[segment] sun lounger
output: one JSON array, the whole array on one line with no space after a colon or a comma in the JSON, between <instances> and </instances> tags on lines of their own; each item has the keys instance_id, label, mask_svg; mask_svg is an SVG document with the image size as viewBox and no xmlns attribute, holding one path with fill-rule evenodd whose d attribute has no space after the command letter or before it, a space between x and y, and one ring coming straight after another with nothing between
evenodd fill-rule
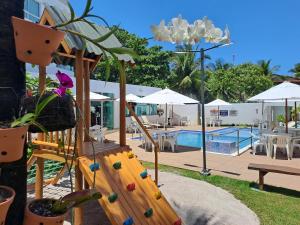
<instances>
[{"instance_id":1,"label":"sun lounger","mask_svg":"<svg viewBox=\"0 0 300 225\"><path fill-rule=\"evenodd\" d=\"M149 122L148 118L145 116L141 116L141 117L143 121L143 125L146 125L151 127L158 128L163 127L163 125L158 123L153 123Z\"/></svg>"}]
</instances>

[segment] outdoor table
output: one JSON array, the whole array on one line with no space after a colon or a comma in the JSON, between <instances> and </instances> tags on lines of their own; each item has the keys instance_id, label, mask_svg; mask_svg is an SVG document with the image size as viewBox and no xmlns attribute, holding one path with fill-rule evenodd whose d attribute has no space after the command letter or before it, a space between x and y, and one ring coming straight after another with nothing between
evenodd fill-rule
<instances>
[{"instance_id":1,"label":"outdoor table","mask_svg":"<svg viewBox=\"0 0 300 225\"><path fill-rule=\"evenodd\" d=\"M158 131L153 134L157 135L158 143L159 141L160 150L164 150L162 149L164 145L163 144L166 138L170 137L174 137L175 135L175 133L174 132L166 131Z\"/></svg>"}]
</instances>

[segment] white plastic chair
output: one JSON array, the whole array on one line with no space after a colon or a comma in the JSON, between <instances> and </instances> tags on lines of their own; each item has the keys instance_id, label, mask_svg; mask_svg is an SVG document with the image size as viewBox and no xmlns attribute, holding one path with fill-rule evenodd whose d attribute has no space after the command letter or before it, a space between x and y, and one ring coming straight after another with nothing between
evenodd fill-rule
<instances>
[{"instance_id":1,"label":"white plastic chair","mask_svg":"<svg viewBox=\"0 0 300 225\"><path fill-rule=\"evenodd\" d=\"M105 133L107 130L107 128L103 128L99 125L94 125L96 126L90 127L89 131L91 136L97 140L97 141L102 143L105 139Z\"/></svg>"},{"instance_id":2,"label":"white plastic chair","mask_svg":"<svg viewBox=\"0 0 300 225\"><path fill-rule=\"evenodd\" d=\"M252 134L250 135L254 136L252 137L259 138L258 142L255 143L253 147L253 155L257 155L256 154L259 150L259 152L263 152L264 150L264 148L267 155L268 156L270 156L270 153L268 147L268 143L267 138L262 136L258 137Z\"/></svg>"},{"instance_id":3,"label":"white plastic chair","mask_svg":"<svg viewBox=\"0 0 300 225\"><path fill-rule=\"evenodd\" d=\"M297 150L297 147L300 151L300 138L295 138L294 140L293 138L292 144L290 157L292 158L293 156L293 154L296 148Z\"/></svg>"},{"instance_id":4,"label":"white plastic chair","mask_svg":"<svg viewBox=\"0 0 300 225\"><path fill-rule=\"evenodd\" d=\"M288 159L292 159L290 157L290 151L288 137L284 136L279 136L274 139L275 143L273 144L274 148L274 159L276 159L276 153L278 148L282 148L286 150Z\"/></svg>"},{"instance_id":5,"label":"white plastic chair","mask_svg":"<svg viewBox=\"0 0 300 225\"><path fill-rule=\"evenodd\" d=\"M163 137L162 146L163 150L165 146L167 144L169 148L171 148L173 153L174 151L175 153L175 148L177 136L175 133L175 135L169 136L170 135L166 135Z\"/></svg>"}]
</instances>

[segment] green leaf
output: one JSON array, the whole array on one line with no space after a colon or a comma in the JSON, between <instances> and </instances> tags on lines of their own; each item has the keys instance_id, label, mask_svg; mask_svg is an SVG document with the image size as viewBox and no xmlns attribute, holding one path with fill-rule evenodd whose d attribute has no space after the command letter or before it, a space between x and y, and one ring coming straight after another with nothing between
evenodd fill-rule
<instances>
[{"instance_id":1,"label":"green leaf","mask_svg":"<svg viewBox=\"0 0 300 225\"><path fill-rule=\"evenodd\" d=\"M31 124L37 127L41 130L44 132L42 133L47 133L47 130L43 127L45 126L43 126L39 123L36 121L31 121Z\"/></svg>"},{"instance_id":2,"label":"green leaf","mask_svg":"<svg viewBox=\"0 0 300 225\"><path fill-rule=\"evenodd\" d=\"M100 19L108 28L109 26L109 25L107 21L102 17L96 15L90 14L86 15L87 18L91 17L89 18L95 18Z\"/></svg>"},{"instance_id":3,"label":"green leaf","mask_svg":"<svg viewBox=\"0 0 300 225\"><path fill-rule=\"evenodd\" d=\"M107 58L106 62L105 75L106 80L107 82L110 76L111 68L109 60Z\"/></svg>"},{"instance_id":4,"label":"green leaf","mask_svg":"<svg viewBox=\"0 0 300 225\"><path fill-rule=\"evenodd\" d=\"M88 16L89 11L90 13L92 0L87 0L84 12L83 11L82 17L86 17L87 14Z\"/></svg>"},{"instance_id":5,"label":"green leaf","mask_svg":"<svg viewBox=\"0 0 300 225\"><path fill-rule=\"evenodd\" d=\"M106 49L111 53L120 54L127 54L132 56L133 57L138 57L138 55L133 49L121 47L118 47L114 48L110 48Z\"/></svg>"},{"instance_id":6,"label":"green leaf","mask_svg":"<svg viewBox=\"0 0 300 225\"><path fill-rule=\"evenodd\" d=\"M35 113L37 117L45 107L53 100L57 97L59 97L55 94L54 94L52 95L51 95L46 98L36 106L36 111Z\"/></svg>"},{"instance_id":7,"label":"green leaf","mask_svg":"<svg viewBox=\"0 0 300 225\"><path fill-rule=\"evenodd\" d=\"M97 33L98 31L98 30L94 23L91 22L85 19L82 19L81 22L87 23L91 28L92 26L92 30L93 28Z\"/></svg>"},{"instance_id":8,"label":"green leaf","mask_svg":"<svg viewBox=\"0 0 300 225\"><path fill-rule=\"evenodd\" d=\"M73 8L69 1L67 2L70 12L71 16L71 20L74 20L75 16L75 13Z\"/></svg>"},{"instance_id":9,"label":"green leaf","mask_svg":"<svg viewBox=\"0 0 300 225\"><path fill-rule=\"evenodd\" d=\"M107 39L119 29L116 27L114 27L111 31L102 36L98 38L93 40L94 41L99 43L105 41Z\"/></svg>"}]
</instances>

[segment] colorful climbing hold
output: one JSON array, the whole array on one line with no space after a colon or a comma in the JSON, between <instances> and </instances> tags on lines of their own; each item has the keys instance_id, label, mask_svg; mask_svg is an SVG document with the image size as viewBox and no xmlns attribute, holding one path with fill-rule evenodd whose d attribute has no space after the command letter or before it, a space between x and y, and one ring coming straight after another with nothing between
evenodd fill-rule
<instances>
[{"instance_id":1,"label":"colorful climbing hold","mask_svg":"<svg viewBox=\"0 0 300 225\"><path fill-rule=\"evenodd\" d=\"M140 172L140 176L144 179L148 176L147 170L144 170L141 174Z\"/></svg>"},{"instance_id":2,"label":"colorful climbing hold","mask_svg":"<svg viewBox=\"0 0 300 225\"><path fill-rule=\"evenodd\" d=\"M100 164L98 163L93 163L92 165L91 163L89 167L92 172L96 171L100 169Z\"/></svg>"},{"instance_id":3,"label":"colorful climbing hold","mask_svg":"<svg viewBox=\"0 0 300 225\"><path fill-rule=\"evenodd\" d=\"M153 214L153 210L154 209L150 208L146 210L144 214L146 218L147 217L148 218L152 216Z\"/></svg>"},{"instance_id":4,"label":"colorful climbing hold","mask_svg":"<svg viewBox=\"0 0 300 225\"><path fill-rule=\"evenodd\" d=\"M123 223L123 225L133 225L134 223L134 222L132 217L128 217Z\"/></svg>"},{"instance_id":5,"label":"colorful climbing hold","mask_svg":"<svg viewBox=\"0 0 300 225\"><path fill-rule=\"evenodd\" d=\"M130 159L134 158L134 156L133 152L128 152L128 158Z\"/></svg>"},{"instance_id":6,"label":"colorful climbing hold","mask_svg":"<svg viewBox=\"0 0 300 225\"><path fill-rule=\"evenodd\" d=\"M117 170L121 168L121 162L119 161L115 162L113 165L114 169L115 169Z\"/></svg>"},{"instance_id":7,"label":"colorful climbing hold","mask_svg":"<svg viewBox=\"0 0 300 225\"><path fill-rule=\"evenodd\" d=\"M114 193L111 193L108 197L109 202L112 203L116 201L118 197L118 194L113 192Z\"/></svg>"},{"instance_id":8,"label":"colorful climbing hold","mask_svg":"<svg viewBox=\"0 0 300 225\"><path fill-rule=\"evenodd\" d=\"M181 225L182 223L182 221L180 217L177 221L175 221L173 225Z\"/></svg>"},{"instance_id":9,"label":"colorful climbing hold","mask_svg":"<svg viewBox=\"0 0 300 225\"><path fill-rule=\"evenodd\" d=\"M132 183L127 185L127 190L132 192L133 191L135 190L135 183Z\"/></svg>"},{"instance_id":10,"label":"colorful climbing hold","mask_svg":"<svg viewBox=\"0 0 300 225\"><path fill-rule=\"evenodd\" d=\"M162 196L161 191L157 191L155 194L155 197L158 201Z\"/></svg>"}]
</instances>

